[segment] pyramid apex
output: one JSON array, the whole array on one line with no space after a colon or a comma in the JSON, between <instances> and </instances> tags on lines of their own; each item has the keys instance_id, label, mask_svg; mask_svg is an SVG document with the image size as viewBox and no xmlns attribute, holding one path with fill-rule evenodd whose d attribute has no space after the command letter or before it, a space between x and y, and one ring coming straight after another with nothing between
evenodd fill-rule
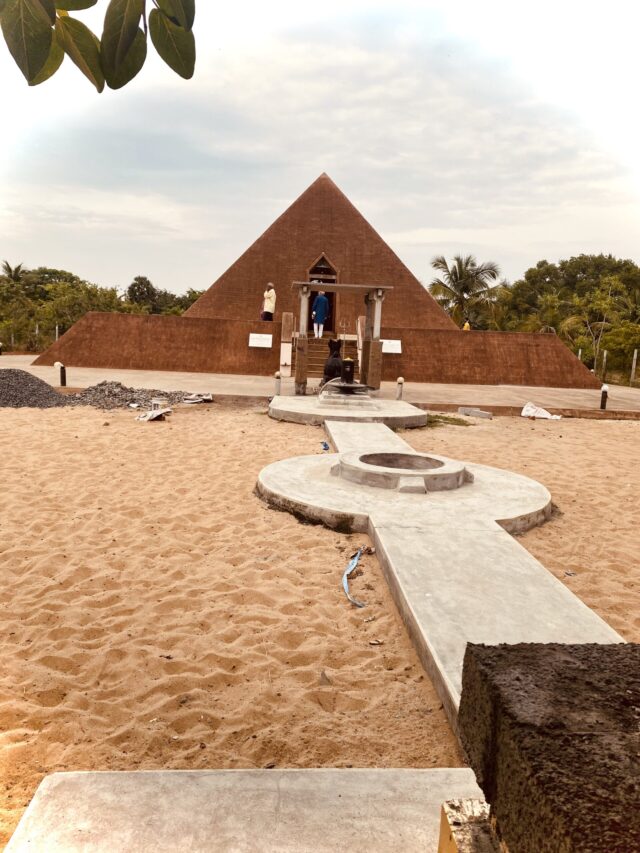
<instances>
[{"instance_id":1,"label":"pyramid apex","mask_svg":"<svg viewBox=\"0 0 640 853\"><path fill-rule=\"evenodd\" d=\"M328 173L323 171L307 188L307 191L320 186L326 187L330 187L337 191L341 194L344 195L338 186L328 174ZM304 196L306 191L302 195Z\"/></svg>"}]
</instances>

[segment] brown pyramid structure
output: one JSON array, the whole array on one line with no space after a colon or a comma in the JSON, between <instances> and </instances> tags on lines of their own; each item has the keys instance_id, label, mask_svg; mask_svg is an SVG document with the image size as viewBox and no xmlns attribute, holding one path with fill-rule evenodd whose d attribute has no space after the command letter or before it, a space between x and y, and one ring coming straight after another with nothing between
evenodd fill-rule
<instances>
[{"instance_id":1,"label":"brown pyramid structure","mask_svg":"<svg viewBox=\"0 0 640 853\"><path fill-rule=\"evenodd\" d=\"M367 285L388 288L382 309L381 337L395 346L381 357L381 378L391 381L400 376L415 382L525 385L530 386L597 388L600 383L555 335L461 331L327 175L323 173L181 317L89 312L33 363L50 365L59 360L69 366L265 375L291 370L292 341L301 342L296 333L300 309L299 291L292 286L293 282L324 282L332 309L324 332L342 336L355 348L357 320L366 312L361 290L340 289L339 285ZM259 320L266 283L273 282L278 294L274 321ZM319 340L321 361L327 352Z\"/></svg>"},{"instance_id":2,"label":"brown pyramid structure","mask_svg":"<svg viewBox=\"0 0 640 853\"><path fill-rule=\"evenodd\" d=\"M457 329L455 324L325 172L250 246L250 247L203 295L186 313L186 317L239 319L254 320L258 316L266 283L273 282L277 293L276 320L285 312L292 312L297 318L299 310L299 293L290 287L293 281L308 281L324 275L338 284L392 285L394 289L386 297L383 310L384 324L398 328ZM354 293L339 293L333 298L330 330L355 334L357 318L364 313L363 297Z\"/></svg>"}]
</instances>

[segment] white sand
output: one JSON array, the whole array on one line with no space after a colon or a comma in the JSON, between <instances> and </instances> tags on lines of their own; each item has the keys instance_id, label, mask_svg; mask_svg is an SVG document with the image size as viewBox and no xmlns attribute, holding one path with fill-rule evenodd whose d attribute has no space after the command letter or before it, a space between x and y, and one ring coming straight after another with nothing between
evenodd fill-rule
<instances>
[{"instance_id":1,"label":"white sand","mask_svg":"<svg viewBox=\"0 0 640 853\"><path fill-rule=\"evenodd\" d=\"M357 611L346 602L339 582L349 556L366 537L341 535L269 509L252 494L258 470L275 459L321 451L322 429L275 423L260 410L218 406L177 411L166 424L138 424L130 412L0 410L3 474L0 496L1 646L0 705L1 841L7 839L44 774L57 770L293 766L459 766L463 761L433 689L423 673L394 608L375 557L367 556L352 589L369 607ZM549 523L521 537L529 550L628 640L640 641L640 422L564 421L550 423L501 418L467 427L449 426L403 433L414 448L519 471L547 485L560 511Z\"/></svg>"},{"instance_id":2,"label":"white sand","mask_svg":"<svg viewBox=\"0 0 640 853\"><path fill-rule=\"evenodd\" d=\"M3 473L0 495L0 637L2 668L0 674L0 841L8 838L43 775L57 770L237 767L388 766L459 766L463 761L433 688L424 674L393 605L375 556L363 558L363 575L352 582L355 594L369 605L360 611L346 602L340 580L350 555L367 537L341 535L270 509L252 494L258 471L274 459L321 451L322 429L275 423L262 411L215 406L178 410L169 422L140 424L130 411L103 413L90 409L36 411L0 409Z\"/></svg>"}]
</instances>

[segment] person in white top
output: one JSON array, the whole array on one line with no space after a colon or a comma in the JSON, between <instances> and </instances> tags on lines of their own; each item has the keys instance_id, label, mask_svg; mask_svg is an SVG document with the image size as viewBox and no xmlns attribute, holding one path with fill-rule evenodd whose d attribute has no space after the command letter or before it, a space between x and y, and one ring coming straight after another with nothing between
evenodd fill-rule
<instances>
[{"instance_id":1,"label":"person in white top","mask_svg":"<svg viewBox=\"0 0 640 853\"><path fill-rule=\"evenodd\" d=\"M274 288L273 283L269 282L263 296L263 308L261 318L268 321L273 321L276 303L276 292Z\"/></svg>"}]
</instances>

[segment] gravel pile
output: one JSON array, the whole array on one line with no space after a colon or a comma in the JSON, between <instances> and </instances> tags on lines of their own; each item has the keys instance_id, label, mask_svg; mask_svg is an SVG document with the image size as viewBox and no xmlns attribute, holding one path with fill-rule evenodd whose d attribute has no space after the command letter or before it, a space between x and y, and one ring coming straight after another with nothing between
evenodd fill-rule
<instances>
[{"instance_id":1,"label":"gravel pile","mask_svg":"<svg viewBox=\"0 0 640 853\"><path fill-rule=\"evenodd\" d=\"M169 405L174 405L183 401L189 394L185 392L167 392L155 390L129 388L118 382L104 381L94 386L90 387L79 393L68 397L68 405L90 405L102 409L126 408L131 404L137 404L141 409L150 408L152 398L161 397L168 400Z\"/></svg>"},{"instance_id":2,"label":"gravel pile","mask_svg":"<svg viewBox=\"0 0 640 853\"><path fill-rule=\"evenodd\" d=\"M55 391L49 384L25 371L17 369L1 369L0 374L0 407L6 407L17 408L21 407L44 408L61 407L67 405L67 398Z\"/></svg>"}]
</instances>

